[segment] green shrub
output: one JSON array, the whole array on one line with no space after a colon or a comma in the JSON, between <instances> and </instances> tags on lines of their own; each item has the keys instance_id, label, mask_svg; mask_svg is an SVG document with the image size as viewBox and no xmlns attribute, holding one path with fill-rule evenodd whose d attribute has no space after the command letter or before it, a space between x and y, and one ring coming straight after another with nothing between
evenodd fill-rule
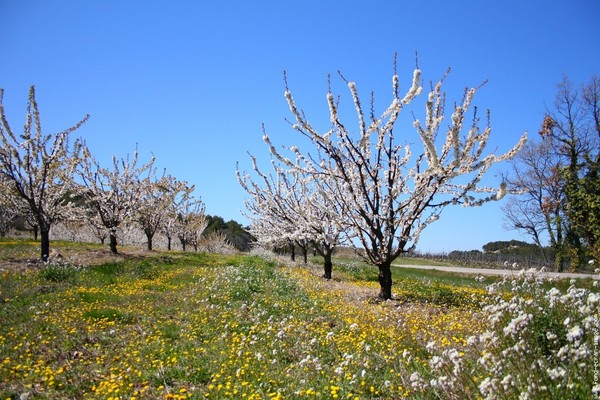
<instances>
[{"instance_id":1,"label":"green shrub","mask_svg":"<svg viewBox=\"0 0 600 400\"><path fill-rule=\"evenodd\" d=\"M47 263L42 270L42 275L45 280L52 282L69 282L74 280L79 271L78 267L69 264L63 263Z\"/></svg>"}]
</instances>

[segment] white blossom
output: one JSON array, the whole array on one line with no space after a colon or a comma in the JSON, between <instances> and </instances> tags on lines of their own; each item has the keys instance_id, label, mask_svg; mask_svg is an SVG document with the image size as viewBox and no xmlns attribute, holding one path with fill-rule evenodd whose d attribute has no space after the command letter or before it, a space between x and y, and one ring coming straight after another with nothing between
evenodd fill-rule
<instances>
[{"instance_id":1,"label":"white blossom","mask_svg":"<svg viewBox=\"0 0 600 400\"><path fill-rule=\"evenodd\" d=\"M571 341L574 341L582 337L584 333L582 329L578 326L573 326L567 333L567 339Z\"/></svg>"}]
</instances>

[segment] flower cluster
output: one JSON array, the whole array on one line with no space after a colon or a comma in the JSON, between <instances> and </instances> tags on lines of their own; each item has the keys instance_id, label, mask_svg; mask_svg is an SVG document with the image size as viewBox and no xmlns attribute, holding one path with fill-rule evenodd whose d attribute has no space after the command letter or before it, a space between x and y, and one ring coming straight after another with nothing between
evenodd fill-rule
<instances>
[{"instance_id":1,"label":"flower cluster","mask_svg":"<svg viewBox=\"0 0 600 400\"><path fill-rule=\"evenodd\" d=\"M487 321L488 328L483 332L468 339L469 346L457 357L456 351L451 355L447 349L440 353L431 348L433 355L430 362L432 378L429 384L441 381L454 383L444 388L450 392L478 392L485 399L517 398L522 399L545 398L589 398L590 394L600 392L600 387L593 380L594 367L592 363L600 341L599 331L600 295L588 289L578 288L573 280L569 288L562 291L553 286L553 281L534 271L522 272L518 275L505 277L502 281L488 287L491 294L479 316ZM463 365L470 365L469 378L464 377Z\"/></svg>"}]
</instances>

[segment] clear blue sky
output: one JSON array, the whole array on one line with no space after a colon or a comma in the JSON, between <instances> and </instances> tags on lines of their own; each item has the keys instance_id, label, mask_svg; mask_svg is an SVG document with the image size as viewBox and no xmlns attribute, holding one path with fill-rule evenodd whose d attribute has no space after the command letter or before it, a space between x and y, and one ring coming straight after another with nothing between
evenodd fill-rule
<instances>
[{"instance_id":1,"label":"clear blue sky","mask_svg":"<svg viewBox=\"0 0 600 400\"><path fill-rule=\"evenodd\" d=\"M370 91L375 90L376 104L383 108L389 100L393 53L398 53L398 72L404 88L410 83L417 50L425 82L436 81L449 66L453 69L445 87L450 99L460 100L463 88L490 80L474 100L480 109L491 109L493 133L489 148L504 152L527 130L535 137L546 107L552 106L556 84L565 73L577 85L600 73L600 0L494 1L234 1L158 1L88 0L52 1L0 0L0 87L5 88L4 105L14 127L23 125L28 87L35 83L43 127L47 133L65 129L89 112L91 119L78 131L101 162L108 162L113 154L123 158L138 146L143 161L155 154L158 167L197 186L196 194L204 201L208 213L244 222L241 212L245 195L235 179L235 161L250 169L246 150L265 160L269 156L262 140L261 122L265 124L274 143L292 145L297 137L283 119L290 116L283 95L283 69L287 70L290 89L308 116L315 120L326 120L327 74L341 70L347 78L356 82L367 104ZM488 241L521 238L516 232L504 231L499 202L476 209L447 209L440 220L426 229L417 248L424 251L447 251L455 249L479 249ZM336 91L347 99L347 93L334 76Z\"/></svg>"}]
</instances>

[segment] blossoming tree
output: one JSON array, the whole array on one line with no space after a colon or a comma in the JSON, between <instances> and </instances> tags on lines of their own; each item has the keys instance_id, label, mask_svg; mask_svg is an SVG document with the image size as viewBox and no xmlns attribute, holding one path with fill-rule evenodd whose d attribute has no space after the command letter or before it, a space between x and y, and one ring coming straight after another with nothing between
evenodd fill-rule
<instances>
[{"instance_id":1,"label":"blossoming tree","mask_svg":"<svg viewBox=\"0 0 600 400\"><path fill-rule=\"evenodd\" d=\"M307 261L307 252L309 243L324 259L324 278L331 279L332 272L332 257L333 251L340 241L343 228L338 222L338 215L335 202L328 202L329 197L323 195L312 175L303 174L301 169L287 169L276 163L272 163L273 173L267 175L260 170L254 156L251 156L253 168L260 181L256 182L247 174L242 174L238 167L236 171L239 183L251 197L246 203L247 215L251 222L250 231L262 245L275 246L288 242L293 256L296 243L302 248L305 262ZM267 142L269 137L265 135Z\"/></svg>"},{"instance_id":2,"label":"blossoming tree","mask_svg":"<svg viewBox=\"0 0 600 400\"><path fill-rule=\"evenodd\" d=\"M193 201L192 194L195 189L194 185L189 186L185 185L183 186L177 186L177 189L173 193L172 201L167 203L168 207L164 210L160 230L167 237L167 248L170 252L172 248L172 239L178 236L181 229L181 214L184 213L189 206L190 201ZM185 181L176 181L182 183Z\"/></svg>"},{"instance_id":3,"label":"blossoming tree","mask_svg":"<svg viewBox=\"0 0 600 400\"><path fill-rule=\"evenodd\" d=\"M161 178L156 178L153 170L151 175L141 187L142 189L138 206L135 211L134 217L135 221L139 224L147 238L147 251L153 251L153 237L164 225L169 216L169 211L175 204L176 200L183 192L187 190L188 182L178 180L173 176L165 174Z\"/></svg>"},{"instance_id":4,"label":"blossoming tree","mask_svg":"<svg viewBox=\"0 0 600 400\"><path fill-rule=\"evenodd\" d=\"M143 187L149 181L141 176L145 172L150 171L154 162L154 157L147 164L137 167L138 155L137 149L131 161L127 158L120 160L113 156L113 164L112 169L103 167L96 161L87 147L82 144L84 160L82 168L78 172L81 182L79 193L91 209L93 209L99 220L109 234L109 245L112 253L117 254L118 231L123 222L130 222L133 218L143 192Z\"/></svg>"},{"instance_id":5,"label":"blossoming tree","mask_svg":"<svg viewBox=\"0 0 600 400\"><path fill-rule=\"evenodd\" d=\"M22 134L16 134L8 123L2 100L4 91L0 88L0 137L2 144L0 151L0 174L10 186L18 209L24 210L31 223L39 229L41 242L41 259L46 262L49 256L50 242L50 229L55 222L69 218L74 206L68 199L73 187L72 183L74 171L80 162L77 152L70 149L69 135L86 122L89 116L87 115L75 125L59 133L48 135L42 133L41 122L35 95L35 87L30 87L25 126Z\"/></svg>"},{"instance_id":6,"label":"blossoming tree","mask_svg":"<svg viewBox=\"0 0 600 400\"><path fill-rule=\"evenodd\" d=\"M401 254L413 249L425 227L438 219L443 209L448 205L477 206L504 197L506 188L503 183L499 188L483 187L480 181L493 164L509 159L516 155L526 141L526 133L511 150L501 155L483 154L490 135L489 112L484 129L480 128L476 107L470 125L465 116L479 87L467 89L460 103L456 104L446 128L442 127L444 120L445 94L441 89L445 76L432 86L425 99L425 118L422 122L414 116L412 124L420 145L409 145L414 138L406 136L402 145L395 129L402 111L422 93L420 69L415 68L412 83L404 96L400 95L399 78L395 71L392 80L392 100L380 116L376 116L372 99L369 115L365 115L356 84L342 79L347 83L358 119L357 130L350 130L340 119L340 105L330 88L327 94L330 128L323 133L315 129L302 110L298 108L286 83L285 97L294 118L293 129L310 141L314 154L302 152L298 147L288 147L293 156L276 149L264 135L273 156L289 168L315 177L315 182L326 182L320 189L341 211L339 216L350 229L345 230L348 242L353 244L358 253L379 269L380 298L389 300L392 296L391 264ZM418 155L413 157L415 148Z\"/></svg>"},{"instance_id":7,"label":"blossoming tree","mask_svg":"<svg viewBox=\"0 0 600 400\"><path fill-rule=\"evenodd\" d=\"M295 245L306 240L305 233L301 226L296 221L296 209L288 202L293 194L293 184L288 177L273 163L274 173L265 174L259 169L255 157L250 155L254 170L260 179L260 183L254 182L248 174L242 174L237 166L236 171L238 182L251 197L245 203L248 213L244 214L250 219L250 232L262 247L277 247L289 245L292 259L295 260Z\"/></svg>"},{"instance_id":8,"label":"blossoming tree","mask_svg":"<svg viewBox=\"0 0 600 400\"><path fill-rule=\"evenodd\" d=\"M191 244L197 252L202 234L207 226L207 221L205 211L205 206L202 201L191 196L184 196L178 205L175 226L175 230L178 238L179 238L183 251L186 251L186 245Z\"/></svg>"}]
</instances>

